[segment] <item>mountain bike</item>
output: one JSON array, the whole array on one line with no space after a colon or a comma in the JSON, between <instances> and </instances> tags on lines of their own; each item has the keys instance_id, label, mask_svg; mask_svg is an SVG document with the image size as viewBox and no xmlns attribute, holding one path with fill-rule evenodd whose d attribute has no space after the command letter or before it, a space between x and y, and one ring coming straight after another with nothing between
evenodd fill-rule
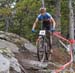
<instances>
[{"instance_id":1,"label":"mountain bike","mask_svg":"<svg viewBox=\"0 0 75 73\"><path fill-rule=\"evenodd\" d=\"M52 38L50 38L50 31L44 30L40 30L39 33L38 38L36 42L37 50L37 54L38 60L42 62L46 60L48 60L49 57L51 53L50 51L52 47L51 41L52 43Z\"/></svg>"}]
</instances>

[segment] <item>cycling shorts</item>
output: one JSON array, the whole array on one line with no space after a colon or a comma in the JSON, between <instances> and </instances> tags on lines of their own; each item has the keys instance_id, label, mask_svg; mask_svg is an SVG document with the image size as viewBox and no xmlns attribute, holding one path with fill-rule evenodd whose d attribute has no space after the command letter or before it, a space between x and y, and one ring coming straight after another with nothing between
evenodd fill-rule
<instances>
[{"instance_id":1,"label":"cycling shorts","mask_svg":"<svg viewBox=\"0 0 75 73\"><path fill-rule=\"evenodd\" d=\"M51 25L49 20L47 21L43 21L42 25L42 29L47 30L51 30L52 26L52 23Z\"/></svg>"}]
</instances>

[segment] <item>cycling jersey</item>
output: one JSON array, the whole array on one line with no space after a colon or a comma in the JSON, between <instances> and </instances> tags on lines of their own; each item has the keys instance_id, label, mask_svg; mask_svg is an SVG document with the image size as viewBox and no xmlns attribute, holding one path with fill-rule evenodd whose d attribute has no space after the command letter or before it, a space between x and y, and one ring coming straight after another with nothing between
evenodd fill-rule
<instances>
[{"instance_id":1,"label":"cycling jersey","mask_svg":"<svg viewBox=\"0 0 75 73\"><path fill-rule=\"evenodd\" d=\"M49 30L50 30L50 27L51 29L49 18L50 20L52 16L48 13L47 12L43 15L39 14L37 18L38 18L39 21L43 21L42 23L43 25L42 24L42 29Z\"/></svg>"},{"instance_id":2,"label":"cycling jersey","mask_svg":"<svg viewBox=\"0 0 75 73\"><path fill-rule=\"evenodd\" d=\"M47 12L43 15L39 14L37 18L38 18L39 21L44 20L42 21L50 19L52 16L48 13Z\"/></svg>"}]
</instances>

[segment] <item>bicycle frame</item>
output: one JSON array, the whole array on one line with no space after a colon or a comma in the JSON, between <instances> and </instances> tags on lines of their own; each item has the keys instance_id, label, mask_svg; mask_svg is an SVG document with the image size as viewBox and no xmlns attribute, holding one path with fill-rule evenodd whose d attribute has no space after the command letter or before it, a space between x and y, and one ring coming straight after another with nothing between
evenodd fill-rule
<instances>
[{"instance_id":1,"label":"bicycle frame","mask_svg":"<svg viewBox=\"0 0 75 73\"><path fill-rule=\"evenodd\" d=\"M47 54L48 52L47 51L49 47L48 48L49 43L48 45L48 39L46 37L46 30L40 30L38 38L36 42L37 45L39 41L42 40L42 44L41 42L42 46L42 47L44 51L44 53L46 57L45 57L48 61L48 55ZM42 60L42 61L43 62L45 59ZM38 48L40 50L38 47L37 50L38 52Z\"/></svg>"}]
</instances>

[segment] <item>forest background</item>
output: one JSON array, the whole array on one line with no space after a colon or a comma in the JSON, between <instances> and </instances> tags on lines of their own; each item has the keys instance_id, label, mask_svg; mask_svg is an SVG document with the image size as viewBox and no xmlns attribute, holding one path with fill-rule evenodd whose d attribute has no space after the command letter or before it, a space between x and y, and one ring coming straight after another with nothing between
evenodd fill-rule
<instances>
[{"instance_id":1,"label":"forest background","mask_svg":"<svg viewBox=\"0 0 75 73\"><path fill-rule=\"evenodd\" d=\"M42 5L41 2L41 0L0 0L0 30L3 31L15 33L23 37L28 39L29 41L34 42L37 36L37 33L33 33L31 32L32 26L36 18L39 13L39 10ZM46 7L48 12L53 16L57 23L56 26L56 31L60 31L64 37L69 38L69 0L44 0L45 2L45 7ZM75 1L73 0L72 0L72 4L74 13L74 18L75 16ZM35 29L38 31L40 27L39 25L42 23L38 23L38 27Z\"/></svg>"}]
</instances>

